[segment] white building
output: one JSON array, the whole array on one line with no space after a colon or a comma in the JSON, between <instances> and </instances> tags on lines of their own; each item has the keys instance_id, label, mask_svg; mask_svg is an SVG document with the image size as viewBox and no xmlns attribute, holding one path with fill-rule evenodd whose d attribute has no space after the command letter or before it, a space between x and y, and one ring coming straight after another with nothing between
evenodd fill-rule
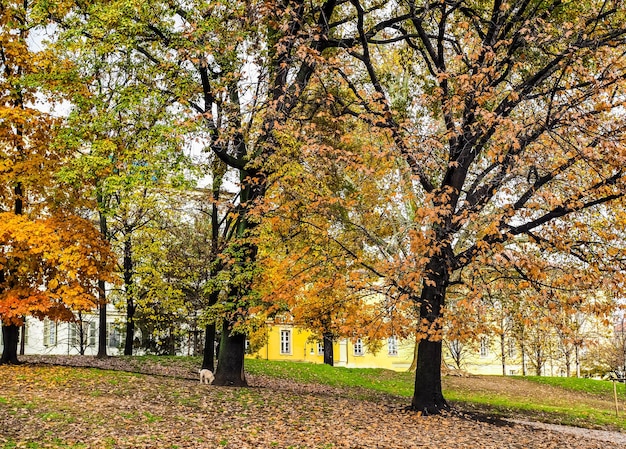
<instances>
[{"instance_id":1,"label":"white building","mask_svg":"<svg viewBox=\"0 0 626 449\"><path fill-rule=\"evenodd\" d=\"M98 313L82 314L82 322L55 322L47 319L41 320L31 317L27 318L20 334L20 346L18 350L20 354L29 355L41 354L60 355L73 355L77 354L96 355L98 350L97 342L98 334ZM118 355L123 353L124 336L119 325L122 317L113 306L107 306L107 355ZM0 351L4 345L0 337Z\"/></svg>"}]
</instances>

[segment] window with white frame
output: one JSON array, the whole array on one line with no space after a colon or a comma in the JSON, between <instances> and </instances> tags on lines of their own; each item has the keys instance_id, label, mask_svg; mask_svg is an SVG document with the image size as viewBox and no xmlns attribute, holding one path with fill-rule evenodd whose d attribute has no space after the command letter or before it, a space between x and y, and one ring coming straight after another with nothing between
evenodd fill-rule
<instances>
[{"instance_id":1,"label":"window with white frame","mask_svg":"<svg viewBox=\"0 0 626 449\"><path fill-rule=\"evenodd\" d=\"M354 346L354 355L356 356L360 356L364 355L364 345L362 339L359 338L355 341Z\"/></svg>"},{"instance_id":2,"label":"window with white frame","mask_svg":"<svg viewBox=\"0 0 626 449\"><path fill-rule=\"evenodd\" d=\"M44 319L44 346L56 346L57 342L57 323L48 319Z\"/></svg>"},{"instance_id":3,"label":"window with white frame","mask_svg":"<svg viewBox=\"0 0 626 449\"><path fill-rule=\"evenodd\" d=\"M324 353L324 344L322 342L318 342L317 345L317 351L318 355L323 355Z\"/></svg>"},{"instance_id":4,"label":"window with white frame","mask_svg":"<svg viewBox=\"0 0 626 449\"><path fill-rule=\"evenodd\" d=\"M280 353L283 354L291 354L292 350L291 332L292 331L288 329L284 329L280 331Z\"/></svg>"},{"instance_id":5,"label":"window with white frame","mask_svg":"<svg viewBox=\"0 0 626 449\"><path fill-rule=\"evenodd\" d=\"M487 337L481 337L480 342L480 357L487 357L489 354L489 341Z\"/></svg>"},{"instance_id":6,"label":"window with white frame","mask_svg":"<svg viewBox=\"0 0 626 449\"><path fill-rule=\"evenodd\" d=\"M393 356L399 355L398 354L398 338L394 335L395 336L390 336L387 341L388 347L388 355Z\"/></svg>"}]
</instances>

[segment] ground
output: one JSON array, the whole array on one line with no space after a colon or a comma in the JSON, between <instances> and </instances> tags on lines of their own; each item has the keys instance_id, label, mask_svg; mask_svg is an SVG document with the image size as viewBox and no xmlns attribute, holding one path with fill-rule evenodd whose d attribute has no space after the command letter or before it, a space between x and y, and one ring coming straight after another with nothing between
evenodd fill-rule
<instances>
[{"instance_id":1,"label":"ground","mask_svg":"<svg viewBox=\"0 0 626 449\"><path fill-rule=\"evenodd\" d=\"M290 381L249 376L250 388L230 388L201 385L194 370L143 365L142 370L150 374L141 375L124 372L27 364L0 367L0 447L107 448L436 448L623 448L626 441L620 439L624 434L609 433L597 434L579 428L579 434L564 433L559 429L541 429L538 425L494 420L469 413L456 412L448 416L424 417L405 410L406 399L383 395L363 399L342 389L313 384L296 384ZM99 361L92 358L73 358L73 364L82 359L86 365L101 364L103 368L137 369L118 359ZM27 358L29 362L37 362L36 358Z\"/></svg>"}]
</instances>

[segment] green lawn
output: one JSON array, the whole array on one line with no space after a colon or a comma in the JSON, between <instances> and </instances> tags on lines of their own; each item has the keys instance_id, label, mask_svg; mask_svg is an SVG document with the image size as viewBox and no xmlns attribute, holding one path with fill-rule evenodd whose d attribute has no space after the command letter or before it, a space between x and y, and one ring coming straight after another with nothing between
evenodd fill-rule
<instances>
[{"instance_id":1,"label":"green lawn","mask_svg":"<svg viewBox=\"0 0 626 449\"><path fill-rule=\"evenodd\" d=\"M618 385L619 417L615 411L612 382L590 379L535 377L474 376L465 378L443 377L444 396L459 408L467 408L506 417L519 417L557 423L589 427L602 427L626 430L626 390L623 384ZM369 390L407 398L412 397L414 381L412 373L375 369L354 369L302 363L284 362L273 362L262 360L246 360L246 370L252 374L258 374L304 382L318 383L351 389Z\"/></svg>"}]
</instances>

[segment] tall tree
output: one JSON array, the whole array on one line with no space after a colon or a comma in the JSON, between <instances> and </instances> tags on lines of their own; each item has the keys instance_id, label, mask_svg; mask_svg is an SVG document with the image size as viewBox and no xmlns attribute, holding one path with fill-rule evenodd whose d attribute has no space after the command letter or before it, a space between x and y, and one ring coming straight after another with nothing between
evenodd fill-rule
<instances>
[{"instance_id":1,"label":"tall tree","mask_svg":"<svg viewBox=\"0 0 626 449\"><path fill-rule=\"evenodd\" d=\"M111 258L106 244L94 234L92 226L74 214L78 197L62 192L54 175L58 172L63 155L62 149L53 147L52 141L58 121L51 114L41 111L45 105L38 104L39 99L46 98L50 105L53 101L41 87L39 75L54 63L51 53L45 49L34 50L37 36L44 31L45 23L37 21L37 3L8 1L0 5L0 149L2 156L0 172L3 187L0 192L2 251L0 258L0 316L2 320L4 345L1 363L16 363L18 335L24 316L33 315L41 318L48 316L54 319L73 319L72 310L85 310L94 306L95 278L110 279Z\"/></svg>"},{"instance_id":2,"label":"tall tree","mask_svg":"<svg viewBox=\"0 0 626 449\"><path fill-rule=\"evenodd\" d=\"M234 237L226 253L227 269L232 273L225 289L229 309L222 326L222 338L215 384L246 384L243 370L244 336L237 331L237 324L245 317L257 252L255 245L249 238L259 220L252 211L264 197L268 172L272 171L268 163L277 146L275 135L299 101L328 43L329 22L338 1L309 4L300 0L239 2L202 1L182 2L131 2L120 0L78 5L65 16L51 4L48 13L67 23L73 22L73 36L82 35L89 47L110 50L118 49L117 54L130 57L153 75L143 79L154 91L170 95L183 113L204 126L209 135L208 148L228 166L239 173L239 201L232 227Z\"/></svg>"},{"instance_id":3,"label":"tall tree","mask_svg":"<svg viewBox=\"0 0 626 449\"><path fill-rule=\"evenodd\" d=\"M158 225L158 217L167 206L164 199L186 185L183 173L187 160L183 153L179 128L172 118L169 97L152 92L144 81L150 74L142 70L131 57L103 48L84 48L86 37L82 35L72 36L70 23L60 22L63 38L56 41L56 53L73 62L56 70L50 77L56 81L55 87L71 101L67 127L60 138L60 144L74 151L74 158L68 161L63 171L64 179L82 188L84 197L91 199L100 219L100 229L103 237L111 241L120 258L120 271L123 282L122 293L126 317L124 355L132 355L139 290L136 285L135 237L138 232ZM98 356L106 356L106 296L102 293L100 315L101 320Z\"/></svg>"},{"instance_id":4,"label":"tall tree","mask_svg":"<svg viewBox=\"0 0 626 449\"><path fill-rule=\"evenodd\" d=\"M405 282L402 287L420 311L422 329L412 405L417 412L436 413L448 407L441 391L441 330L446 294L451 283L462 281L467 266L488 261L507 247L520 249L522 241L553 259L579 260L590 272L614 268L620 248L615 230L622 219L600 213L602 205L620 215L624 191L624 117L620 110L624 101L626 13L620 1L563 2L559 0L523 0L509 1L449 1L437 3L398 2L397 8L369 8L357 1L351 1L360 38L358 43L346 41L350 54L361 63L370 85L362 90L354 73L341 71L362 107L351 106L354 113L389 131L425 203L415 219L412 247L421 256L410 271L421 274L421 282ZM396 114L385 75L392 61L384 56L384 47L404 45L404 61L410 75L408 107ZM589 225L595 213L601 228ZM386 22L371 19L373 15L389 17ZM520 271L531 272L531 267L519 266Z\"/></svg>"}]
</instances>

